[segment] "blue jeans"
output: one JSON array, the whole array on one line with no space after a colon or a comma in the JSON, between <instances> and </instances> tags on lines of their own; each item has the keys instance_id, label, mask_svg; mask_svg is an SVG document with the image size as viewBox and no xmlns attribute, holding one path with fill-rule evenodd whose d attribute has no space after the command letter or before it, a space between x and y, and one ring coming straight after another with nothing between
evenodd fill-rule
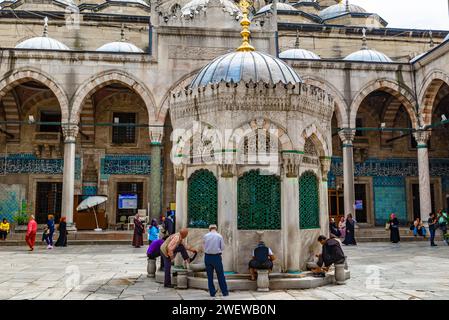
<instances>
[{"instance_id":1,"label":"blue jeans","mask_svg":"<svg viewBox=\"0 0 449 320\"><path fill-rule=\"evenodd\" d=\"M430 240L431 244L434 244L435 232L435 230L434 229L430 229L429 227L430 235Z\"/></svg>"},{"instance_id":2,"label":"blue jeans","mask_svg":"<svg viewBox=\"0 0 449 320\"><path fill-rule=\"evenodd\" d=\"M423 235L425 238L426 234L426 228L422 227L421 229L422 233L422 237ZM413 231L414 236L417 236L418 234L418 230L416 226Z\"/></svg>"},{"instance_id":3,"label":"blue jeans","mask_svg":"<svg viewBox=\"0 0 449 320\"><path fill-rule=\"evenodd\" d=\"M221 255L213 255L205 254L205 261L206 269L208 280L208 285L209 291L211 296L215 296L216 290L214 283L214 269L217 274L217 277L220 288L223 295L228 295L228 290L225 278Z\"/></svg>"}]
</instances>

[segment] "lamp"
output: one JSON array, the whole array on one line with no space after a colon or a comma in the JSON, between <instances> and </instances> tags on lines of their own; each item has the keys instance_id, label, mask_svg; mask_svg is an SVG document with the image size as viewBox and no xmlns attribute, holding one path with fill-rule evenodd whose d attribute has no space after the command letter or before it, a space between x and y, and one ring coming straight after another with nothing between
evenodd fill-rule
<instances>
[{"instance_id":1,"label":"lamp","mask_svg":"<svg viewBox=\"0 0 449 320\"><path fill-rule=\"evenodd\" d=\"M33 115L29 115L28 118L28 122L31 124L35 123L35 120Z\"/></svg>"}]
</instances>

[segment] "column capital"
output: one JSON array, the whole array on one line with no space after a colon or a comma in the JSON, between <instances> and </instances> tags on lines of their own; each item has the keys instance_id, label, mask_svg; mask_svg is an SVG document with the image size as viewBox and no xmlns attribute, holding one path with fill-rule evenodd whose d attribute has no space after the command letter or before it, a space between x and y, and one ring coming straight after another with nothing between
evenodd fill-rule
<instances>
[{"instance_id":1,"label":"column capital","mask_svg":"<svg viewBox=\"0 0 449 320\"><path fill-rule=\"evenodd\" d=\"M285 173L286 178L297 178L299 175L299 170L302 160L303 156L303 152L298 151L296 152L286 152L282 153L283 164L283 168Z\"/></svg>"},{"instance_id":2,"label":"column capital","mask_svg":"<svg viewBox=\"0 0 449 320\"><path fill-rule=\"evenodd\" d=\"M431 132L429 131L424 131L420 130L415 132L414 131L413 135L418 144L418 148L427 148L427 145L430 138Z\"/></svg>"},{"instance_id":3,"label":"column capital","mask_svg":"<svg viewBox=\"0 0 449 320\"><path fill-rule=\"evenodd\" d=\"M221 170L221 175L219 175L223 178L231 178L235 176L235 165L232 163L226 163L219 165L219 166Z\"/></svg>"},{"instance_id":4,"label":"column capital","mask_svg":"<svg viewBox=\"0 0 449 320\"><path fill-rule=\"evenodd\" d=\"M322 176L322 181L328 181L328 174L330 170L331 166L331 157L327 157L323 156L324 157L320 157L320 161Z\"/></svg>"},{"instance_id":5,"label":"column capital","mask_svg":"<svg viewBox=\"0 0 449 320\"><path fill-rule=\"evenodd\" d=\"M164 129L163 127L153 127L155 128L150 128L150 144L154 146L162 146L163 133Z\"/></svg>"},{"instance_id":6,"label":"column capital","mask_svg":"<svg viewBox=\"0 0 449 320\"><path fill-rule=\"evenodd\" d=\"M64 138L64 143L75 143L76 139L77 136L79 131L79 127L77 125L73 124L64 124L61 126Z\"/></svg>"},{"instance_id":7,"label":"column capital","mask_svg":"<svg viewBox=\"0 0 449 320\"><path fill-rule=\"evenodd\" d=\"M352 148L352 144L355 136L355 130L345 129L342 130L338 132L338 133L341 140L343 144L343 147L351 146Z\"/></svg>"},{"instance_id":8,"label":"column capital","mask_svg":"<svg viewBox=\"0 0 449 320\"><path fill-rule=\"evenodd\" d=\"M178 181L183 181L184 179L184 170L185 166L181 164L182 165L174 165L175 180Z\"/></svg>"}]
</instances>

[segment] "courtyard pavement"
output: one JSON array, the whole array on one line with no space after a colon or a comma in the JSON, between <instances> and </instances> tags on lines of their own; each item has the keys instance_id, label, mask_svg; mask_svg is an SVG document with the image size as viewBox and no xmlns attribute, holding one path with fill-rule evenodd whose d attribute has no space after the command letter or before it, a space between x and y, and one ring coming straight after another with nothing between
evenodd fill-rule
<instances>
[{"instance_id":1,"label":"courtyard pavement","mask_svg":"<svg viewBox=\"0 0 449 320\"><path fill-rule=\"evenodd\" d=\"M163 300L167 299L206 300L210 298L206 291L193 289L181 290L166 288L146 276L146 265L145 248L136 249L125 245L84 245L48 250L44 247L38 247L30 254L25 246L17 247L0 246L0 299L82 299L93 300L102 299ZM431 248L427 242L398 243L363 243L355 247L344 247L351 273L351 279L344 285L333 285L314 289L273 291L267 293L253 292L231 292L229 297L219 297L215 299L264 300L305 300L328 299L362 300L383 299L391 300L430 299L449 299L449 247L440 242L438 247Z\"/></svg>"}]
</instances>

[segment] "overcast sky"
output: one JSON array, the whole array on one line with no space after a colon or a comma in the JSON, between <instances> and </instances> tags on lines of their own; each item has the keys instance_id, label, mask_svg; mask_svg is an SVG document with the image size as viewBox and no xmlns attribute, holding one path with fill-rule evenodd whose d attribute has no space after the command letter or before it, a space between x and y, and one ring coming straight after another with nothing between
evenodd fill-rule
<instances>
[{"instance_id":1,"label":"overcast sky","mask_svg":"<svg viewBox=\"0 0 449 320\"><path fill-rule=\"evenodd\" d=\"M350 0L350 4L356 4L361 6L369 12L373 12L378 14L388 22L388 27L397 28L429 29L440 30L449 30L449 25L448 0Z\"/></svg>"}]
</instances>

